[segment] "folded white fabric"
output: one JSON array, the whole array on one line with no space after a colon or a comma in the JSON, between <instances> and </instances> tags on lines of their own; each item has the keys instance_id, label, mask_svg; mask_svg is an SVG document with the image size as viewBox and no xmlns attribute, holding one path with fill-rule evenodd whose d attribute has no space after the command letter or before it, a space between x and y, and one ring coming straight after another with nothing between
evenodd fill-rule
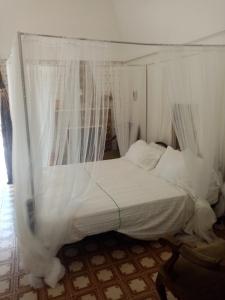
<instances>
[{"instance_id":1,"label":"folded white fabric","mask_svg":"<svg viewBox=\"0 0 225 300\"><path fill-rule=\"evenodd\" d=\"M51 264L49 264L49 268L46 269L46 275L44 279L45 283L51 287L51 288L55 288L56 285L58 281L60 281L64 276L65 272L65 268L61 263L58 258L54 257L51 262Z\"/></svg>"},{"instance_id":2,"label":"folded white fabric","mask_svg":"<svg viewBox=\"0 0 225 300\"><path fill-rule=\"evenodd\" d=\"M49 258L49 259L48 263L46 260L45 265L46 266L41 265L41 267L39 270L37 265L37 273L35 274L31 273L30 272L28 277L30 285L34 288L36 289L44 287L43 286L43 280L44 278L44 282L52 288L55 288L57 282L61 280L64 276L65 272L65 268L57 257Z\"/></svg>"},{"instance_id":3,"label":"folded white fabric","mask_svg":"<svg viewBox=\"0 0 225 300\"><path fill-rule=\"evenodd\" d=\"M216 220L215 215L210 205L210 201L201 197L199 193L198 186L198 181L196 182L194 181L202 176L202 171L204 166L204 162L202 158L192 155L192 160L189 167L187 166L188 160L186 160L187 156L184 155L190 154L186 150L181 152L170 147L168 147L166 151L161 158L155 169L151 172L155 175L163 178L171 183L176 185L180 187L184 190L191 196L195 203L195 211L192 217L186 225L185 232L191 234L196 234L204 240L209 241L213 238L212 231L212 227ZM190 167L195 166L194 174L189 172ZM216 182L214 177L212 183ZM191 178L192 174L195 177Z\"/></svg>"},{"instance_id":4,"label":"folded white fabric","mask_svg":"<svg viewBox=\"0 0 225 300\"><path fill-rule=\"evenodd\" d=\"M128 160L142 168L146 170L151 170L155 167L163 153L165 152L164 148L154 143L147 144L146 142L142 140L138 140L138 141L131 145L127 153L126 153L124 158Z\"/></svg>"},{"instance_id":5,"label":"folded white fabric","mask_svg":"<svg viewBox=\"0 0 225 300\"><path fill-rule=\"evenodd\" d=\"M215 237L215 235L212 229L213 225L216 221L216 217L215 214L207 201L201 198L198 198L195 202L195 211L192 217L187 224L185 228L185 232L189 234L195 234L199 237L203 239L204 241L211 242Z\"/></svg>"}]
</instances>

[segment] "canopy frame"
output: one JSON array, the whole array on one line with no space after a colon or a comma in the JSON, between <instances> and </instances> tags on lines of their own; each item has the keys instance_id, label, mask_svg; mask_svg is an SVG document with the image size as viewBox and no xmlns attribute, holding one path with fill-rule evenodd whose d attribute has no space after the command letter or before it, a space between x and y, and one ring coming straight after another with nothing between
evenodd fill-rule
<instances>
[{"instance_id":1,"label":"canopy frame","mask_svg":"<svg viewBox=\"0 0 225 300\"><path fill-rule=\"evenodd\" d=\"M58 38L74 40L86 41L99 42L107 43L122 44L146 46L152 46L179 47L225 47L225 45L223 44L208 44L182 43L147 43L141 42L121 41L114 40L96 39L89 38L75 37L71 37L56 35L41 34L35 33L18 32L18 35L23 36L21 35L28 36L37 36L41 37Z\"/></svg>"},{"instance_id":2,"label":"canopy frame","mask_svg":"<svg viewBox=\"0 0 225 300\"><path fill-rule=\"evenodd\" d=\"M35 229L35 224L31 220L33 220L34 203L34 181L33 168L31 146L31 138L29 126L29 122L27 102L26 87L25 78L24 63L23 54L22 37L25 36L43 37L50 38L64 39L78 41L85 41L105 43L112 44L131 45L144 46L163 47L174 48L184 47L191 48L215 48L225 48L225 44L196 44L198 41L190 43L152 43L136 42L126 41L110 40L89 38L75 37L71 37L56 35L45 34L22 32L17 32L18 45L19 49L19 57L21 72L22 89L23 95L25 116L26 130L27 140L28 144L29 166L30 171L31 197L28 202L28 216L29 214L31 228L34 233ZM147 63L146 65L146 140L148 135L147 131L147 127L148 112L147 107L148 103L147 86ZM147 57L147 56L156 54L157 52L152 53L136 57L123 63L128 63L133 61ZM225 32L224 31L210 35L209 37L220 34ZM202 39L199 40L202 41Z\"/></svg>"}]
</instances>

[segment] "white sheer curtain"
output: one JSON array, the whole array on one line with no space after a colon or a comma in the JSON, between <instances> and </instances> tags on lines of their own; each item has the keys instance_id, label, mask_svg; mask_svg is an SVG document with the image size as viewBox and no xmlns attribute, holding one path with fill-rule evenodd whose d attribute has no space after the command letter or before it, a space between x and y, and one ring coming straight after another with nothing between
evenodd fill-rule
<instances>
[{"instance_id":1,"label":"white sheer curtain","mask_svg":"<svg viewBox=\"0 0 225 300\"><path fill-rule=\"evenodd\" d=\"M222 49L199 48L196 54L188 55L187 50L180 53L178 57L170 61L167 66L167 71L169 91L168 92L169 99L173 113L173 123L179 142L181 149L189 148L195 155L204 158L203 173L198 179L198 194L204 197L207 195L211 174L213 168L224 173L225 161L225 156L222 154L224 149L223 134L225 129L222 114L225 101L225 51ZM192 170L196 170L196 166L191 165Z\"/></svg>"},{"instance_id":2,"label":"white sheer curtain","mask_svg":"<svg viewBox=\"0 0 225 300\"><path fill-rule=\"evenodd\" d=\"M148 80L147 87L148 90L147 97L147 141L150 142L160 141L165 143L168 145L174 145L174 139L172 125L171 106L168 100L168 83L165 72L166 65L161 62L148 65L147 70L147 76Z\"/></svg>"},{"instance_id":3,"label":"white sheer curtain","mask_svg":"<svg viewBox=\"0 0 225 300\"><path fill-rule=\"evenodd\" d=\"M115 127L120 154L122 156L126 153L130 145L136 141L140 131L141 125L141 115L142 111L141 108L143 104L142 102L145 101L145 83L146 77L145 67L141 66L126 66L122 65L113 67L112 86L113 112L115 121ZM144 92L144 98L143 95L143 90Z\"/></svg>"},{"instance_id":4,"label":"white sheer curtain","mask_svg":"<svg viewBox=\"0 0 225 300\"><path fill-rule=\"evenodd\" d=\"M206 200L210 186L215 177L215 172L222 172L223 176L225 168L224 141L224 117L223 117L225 101L225 51L221 48L204 48L198 47L190 56L190 51L182 49L167 63L165 76L167 77L169 90L168 91L169 102L171 104L173 123L179 143L184 155L184 159L189 177L189 183L193 194L197 200L194 230L197 234L205 238L204 234L210 229L215 221L215 215Z\"/></svg>"},{"instance_id":5,"label":"white sheer curtain","mask_svg":"<svg viewBox=\"0 0 225 300\"><path fill-rule=\"evenodd\" d=\"M92 173L90 168L86 171L86 163L102 159L104 150L109 103L109 85L107 81L107 74L111 69L109 64L106 44L65 39L29 36L22 36L23 65L25 76L26 97L28 113L28 127L25 121L25 111L18 43L16 43L8 63L9 86L13 125L13 159L15 190L18 238L24 266L31 274L32 285L39 286L43 277L47 284L53 287L64 274L64 269L56 255L59 248L65 243L70 242L71 218L75 216L76 210L82 202L86 200L88 191L91 185L95 163L92 163ZM31 159L29 159L29 144ZM34 190L32 194L32 183Z\"/></svg>"},{"instance_id":6,"label":"white sheer curtain","mask_svg":"<svg viewBox=\"0 0 225 300\"><path fill-rule=\"evenodd\" d=\"M220 177L217 173L221 172L224 179L225 171L225 124L223 115L225 104L225 51L223 47L188 47L170 48L166 47L161 49L153 64L148 66L148 103L147 101L148 115L147 123L148 131L148 141L155 140L163 140L169 144L173 143L172 136L172 127L175 132L183 155L187 176L182 187L186 189L193 198L195 202L195 213L186 230L191 233L195 233L206 240L210 239L210 231L216 219L214 213L209 204L206 200L212 183L216 181L221 184Z\"/></svg>"}]
</instances>

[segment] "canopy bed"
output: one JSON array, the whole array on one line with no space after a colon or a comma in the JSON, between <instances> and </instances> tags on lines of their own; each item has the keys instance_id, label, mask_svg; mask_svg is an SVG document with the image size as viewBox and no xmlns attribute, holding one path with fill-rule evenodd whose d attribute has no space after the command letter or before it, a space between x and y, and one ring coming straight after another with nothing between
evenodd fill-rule
<instances>
[{"instance_id":1,"label":"canopy bed","mask_svg":"<svg viewBox=\"0 0 225 300\"><path fill-rule=\"evenodd\" d=\"M64 269L56 255L58 250L63 244L77 241L89 235L115 229L136 238L145 239L155 239L166 233L176 233L182 230L197 234L205 239L209 239L209 230L215 221L215 215L211 209L208 195L213 173L220 171L224 176L225 164L225 142L223 138L225 131L225 123L222 112L225 107L225 52L223 46L181 45L155 45L88 40L19 33L8 62L9 92L13 126L13 167L14 175L18 238L24 265L31 274L31 284L38 288L43 278L48 285L54 286L64 273ZM122 158L102 162L104 152L108 115L111 106L114 126ZM135 143L138 135L148 142L160 140L174 146L172 127L173 127L182 151L175 151L170 147L165 151L155 144L139 141ZM137 64L129 59L137 54L144 58ZM146 61L146 51L155 53Z\"/></svg>"}]
</instances>

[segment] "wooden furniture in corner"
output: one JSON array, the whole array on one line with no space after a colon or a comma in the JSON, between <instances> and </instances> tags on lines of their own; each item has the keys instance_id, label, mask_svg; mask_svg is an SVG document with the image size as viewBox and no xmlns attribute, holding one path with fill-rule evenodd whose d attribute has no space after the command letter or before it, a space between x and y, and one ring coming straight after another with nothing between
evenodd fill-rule
<instances>
[{"instance_id":1,"label":"wooden furniture in corner","mask_svg":"<svg viewBox=\"0 0 225 300\"><path fill-rule=\"evenodd\" d=\"M218 240L210 244L195 248L182 243L171 237L166 238L160 239L160 243L169 246L172 250L172 257L161 267L156 280L156 287L161 300L167 300L166 287L174 294L174 296L181 300L225 300L225 240Z\"/></svg>"}]
</instances>

